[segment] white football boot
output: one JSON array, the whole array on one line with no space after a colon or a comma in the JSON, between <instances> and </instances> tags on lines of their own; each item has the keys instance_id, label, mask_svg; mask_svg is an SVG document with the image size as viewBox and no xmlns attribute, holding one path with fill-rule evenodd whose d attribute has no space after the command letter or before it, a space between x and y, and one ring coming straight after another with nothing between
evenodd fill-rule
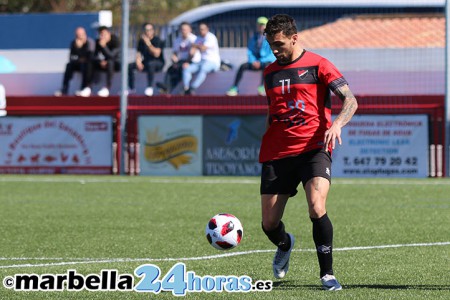
<instances>
[{"instance_id":1,"label":"white football boot","mask_svg":"<svg viewBox=\"0 0 450 300\"><path fill-rule=\"evenodd\" d=\"M290 247L288 251L282 251L282 250L278 248L274 257L273 262L273 271L275 278L279 279L284 278L288 271L289 267L289 263L290 255L295 243L295 239L293 235L289 233L288 233L291 243Z\"/></svg>"}]
</instances>

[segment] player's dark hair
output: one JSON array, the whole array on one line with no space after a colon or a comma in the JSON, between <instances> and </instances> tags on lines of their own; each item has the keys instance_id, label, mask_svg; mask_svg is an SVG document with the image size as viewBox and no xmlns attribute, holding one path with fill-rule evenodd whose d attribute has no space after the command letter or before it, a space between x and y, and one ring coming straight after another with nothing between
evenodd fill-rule
<instances>
[{"instance_id":1,"label":"player's dark hair","mask_svg":"<svg viewBox=\"0 0 450 300\"><path fill-rule=\"evenodd\" d=\"M269 36L273 36L278 33L282 32L285 36L290 37L295 34L297 33L297 27L294 19L290 16L286 14L278 14L273 16L269 19L269 20L264 31L265 34Z\"/></svg>"}]
</instances>

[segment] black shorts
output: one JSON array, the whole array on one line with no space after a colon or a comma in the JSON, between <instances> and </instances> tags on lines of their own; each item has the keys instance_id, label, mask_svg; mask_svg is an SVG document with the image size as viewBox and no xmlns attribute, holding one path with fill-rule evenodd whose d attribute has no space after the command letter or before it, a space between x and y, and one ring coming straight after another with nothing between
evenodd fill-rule
<instances>
[{"instance_id":1,"label":"black shorts","mask_svg":"<svg viewBox=\"0 0 450 300\"><path fill-rule=\"evenodd\" d=\"M291 198L296 195L298 185L302 182L304 186L308 181L314 177L322 177L327 179L331 182L331 164L332 160L329 152L321 149L317 149L299 155L266 162L263 163L262 168L260 192L262 194L289 194Z\"/></svg>"}]
</instances>

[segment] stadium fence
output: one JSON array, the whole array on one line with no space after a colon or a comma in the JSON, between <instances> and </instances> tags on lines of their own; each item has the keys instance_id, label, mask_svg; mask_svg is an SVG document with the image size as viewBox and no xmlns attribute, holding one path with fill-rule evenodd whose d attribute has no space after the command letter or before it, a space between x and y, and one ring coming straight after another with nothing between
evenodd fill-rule
<instances>
[{"instance_id":1,"label":"stadium fence","mask_svg":"<svg viewBox=\"0 0 450 300\"><path fill-rule=\"evenodd\" d=\"M85 115L108 115L113 117L113 142L111 149L114 158L111 174L120 174L122 143L126 144L124 167L127 174L136 175L140 173L139 160L138 117L145 115L265 115L267 111L266 97L256 96L235 97L219 96L188 96L154 96L150 102L147 97L139 96L130 96L128 102L128 115L126 127L126 140L122 142L120 133L120 97L98 98L93 97L85 99L71 97L8 97L8 116L62 116ZM446 162L444 147L445 143L445 96L420 95L398 96L357 96L359 102L358 115L394 115L427 114L429 123L429 177L441 177L446 176L444 167ZM332 113L338 113L342 103L334 96L332 102Z\"/></svg>"}]
</instances>

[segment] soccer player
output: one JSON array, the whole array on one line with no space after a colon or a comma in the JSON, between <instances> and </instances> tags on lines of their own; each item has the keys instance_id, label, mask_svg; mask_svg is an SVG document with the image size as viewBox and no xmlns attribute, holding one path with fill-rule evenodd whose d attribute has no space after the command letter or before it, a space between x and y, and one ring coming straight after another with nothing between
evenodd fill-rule
<instances>
[{"instance_id":1,"label":"soccer player","mask_svg":"<svg viewBox=\"0 0 450 300\"><path fill-rule=\"evenodd\" d=\"M331 180L331 154L337 141L341 145L341 128L348 123L357 109L358 104L345 79L335 66L326 59L302 48L294 19L290 15L278 14L269 19L265 30L266 38L276 58L275 62L269 65L264 72L264 81L268 102L267 128L262 140L259 159L262 164L261 185L262 229L272 243L278 247L273 262L273 270L275 278L283 278L288 271L290 254L294 246L295 239L291 233L287 233L281 219L288 199L296 195L298 184L302 183L306 196L312 227L312 233L317 253L320 269L320 277L323 288L327 290L338 290L343 289L333 274L332 257L333 228L325 207ZM331 105L330 90L343 101L341 112L331 122Z\"/></svg>"}]
</instances>

